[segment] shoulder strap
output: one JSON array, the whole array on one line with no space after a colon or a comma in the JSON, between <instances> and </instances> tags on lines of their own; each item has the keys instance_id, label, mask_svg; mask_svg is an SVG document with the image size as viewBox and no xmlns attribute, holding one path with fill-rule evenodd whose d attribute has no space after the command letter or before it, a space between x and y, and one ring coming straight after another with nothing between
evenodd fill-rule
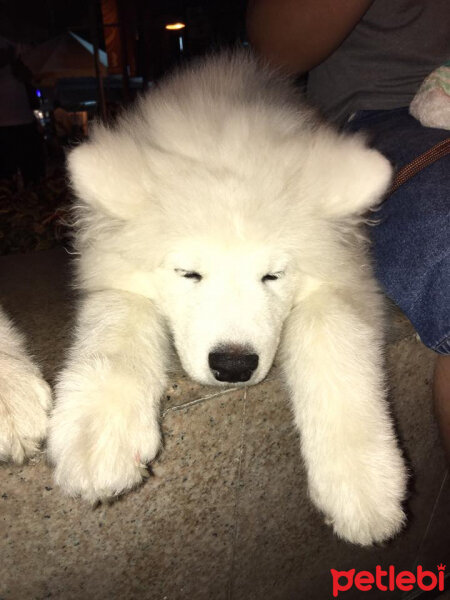
<instances>
[{"instance_id":1,"label":"shoulder strap","mask_svg":"<svg viewBox=\"0 0 450 600\"><path fill-rule=\"evenodd\" d=\"M450 153L450 137L440 142L427 151L417 157L412 161L400 169L396 174L390 189L386 197L388 197L392 194L407 181L424 169L441 158Z\"/></svg>"}]
</instances>

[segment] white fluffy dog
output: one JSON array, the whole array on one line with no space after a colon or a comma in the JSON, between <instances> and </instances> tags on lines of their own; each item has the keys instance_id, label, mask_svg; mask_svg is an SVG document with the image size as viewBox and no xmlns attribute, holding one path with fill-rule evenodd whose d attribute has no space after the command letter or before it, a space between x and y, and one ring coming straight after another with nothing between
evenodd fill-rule
<instances>
[{"instance_id":1,"label":"white fluffy dog","mask_svg":"<svg viewBox=\"0 0 450 600\"><path fill-rule=\"evenodd\" d=\"M66 492L92 501L125 492L141 482L145 464L154 458L161 444L157 408L166 384L172 338L186 373L203 384L256 384L266 376L278 347L291 395L313 502L325 513L338 535L360 545L385 540L400 530L404 519L405 470L388 411L382 367L382 301L357 228L363 213L381 198L391 180L391 166L379 153L366 147L362 138L339 135L300 102L291 83L266 69L248 55L239 53L211 58L173 74L111 128L98 126L90 142L70 153L69 168L80 203L77 212L80 287L86 292L80 311L75 341L57 389L57 402L50 424L49 453L56 466L56 480Z\"/></svg>"}]
</instances>

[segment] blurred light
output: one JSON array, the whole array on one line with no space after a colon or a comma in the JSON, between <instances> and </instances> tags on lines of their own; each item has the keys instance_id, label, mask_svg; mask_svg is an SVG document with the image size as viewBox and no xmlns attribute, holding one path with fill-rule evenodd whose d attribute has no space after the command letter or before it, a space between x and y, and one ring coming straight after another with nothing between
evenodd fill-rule
<instances>
[{"instance_id":1,"label":"blurred light","mask_svg":"<svg viewBox=\"0 0 450 600\"><path fill-rule=\"evenodd\" d=\"M179 36L179 46L180 52L183 52L184 48L183 41L183 37L181 36Z\"/></svg>"},{"instance_id":2,"label":"blurred light","mask_svg":"<svg viewBox=\"0 0 450 600\"><path fill-rule=\"evenodd\" d=\"M178 30L183 29L187 26L184 23L180 22L176 22L174 23L170 23L165 25L165 28L168 30Z\"/></svg>"},{"instance_id":3,"label":"blurred light","mask_svg":"<svg viewBox=\"0 0 450 600\"><path fill-rule=\"evenodd\" d=\"M36 96L40 98L41 96L41 91L38 89L36 89Z\"/></svg>"}]
</instances>

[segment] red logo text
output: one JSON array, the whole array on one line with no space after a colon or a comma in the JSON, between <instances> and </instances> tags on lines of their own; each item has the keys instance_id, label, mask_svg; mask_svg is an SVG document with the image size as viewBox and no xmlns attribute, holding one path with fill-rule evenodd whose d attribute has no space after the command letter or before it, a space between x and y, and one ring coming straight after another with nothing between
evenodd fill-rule
<instances>
[{"instance_id":1,"label":"red logo text","mask_svg":"<svg viewBox=\"0 0 450 600\"><path fill-rule=\"evenodd\" d=\"M369 591L374 588L383 591L392 591L396 590L407 591L412 590L415 586L424 591L429 591L437 589L440 591L444 591L444 578L446 565L437 565L437 571L425 570L419 565L415 572L407 571L402 571L396 572L395 568L392 564L385 570L379 565L376 566L374 573L369 571L361 571L357 572L353 569L346 571L339 571L331 568L332 582L332 589L333 597L338 597L341 592L345 592L354 587L361 591Z\"/></svg>"}]
</instances>

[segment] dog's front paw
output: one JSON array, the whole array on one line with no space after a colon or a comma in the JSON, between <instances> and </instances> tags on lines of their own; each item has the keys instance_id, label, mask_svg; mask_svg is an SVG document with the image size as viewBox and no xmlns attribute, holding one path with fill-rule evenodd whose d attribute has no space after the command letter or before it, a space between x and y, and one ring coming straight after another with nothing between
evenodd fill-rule
<instances>
[{"instance_id":1,"label":"dog's front paw","mask_svg":"<svg viewBox=\"0 0 450 600\"><path fill-rule=\"evenodd\" d=\"M335 533L340 537L352 543L364 546L387 541L396 535L402 528L405 521L405 515L400 501L390 497L380 498L380 502L365 495L361 496L357 493L351 494L345 506L330 519Z\"/></svg>"},{"instance_id":2,"label":"dog's front paw","mask_svg":"<svg viewBox=\"0 0 450 600\"><path fill-rule=\"evenodd\" d=\"M338 464L332 478L326 478L312 486L311 495L314 502L325 514L327 522L332 525L335 533L340 537L352 543L364 546L387 541L398 533L404 525L405 517L402 506L405 495L406 481L406 471L399 452L396 448L392 453L389 462L375 461L370 464L362 464L357 458L352 465L346 465L342 470Z\"/></svg>"},{"instance_id":3,"label":"dog's front paw","mask_svg":"<svg viewBox=\"0 0 450 600\"><path fill-rule=\"evenodd\" d=\"M131 376L115 373L106 374L100 369L96 369L86 377L86 373L67 373L63 375L59 390L57 405L51 419L48 445L50 458L55 465L55 481L69 495L82 497L91 502L108 499L121 494L139 485L147 474L145 465L155 457L160 445L160 434L156 415L149 410L149 394L139 386Z\"/></svg>"},{"instance_id":4,"label":"dog's front paw","mask_svg":"<svg viewBox=\"0 0 450 600\"><path fill-rule=\"evenodd\" d=\"M37 452L40 442L46 437L48 414L51 404L51 394L49 386L41 377L38 370L29 360L10 356L0 356L0 460L5 461L11 460L19 464Z\"/></svg>"}]
</instances>

